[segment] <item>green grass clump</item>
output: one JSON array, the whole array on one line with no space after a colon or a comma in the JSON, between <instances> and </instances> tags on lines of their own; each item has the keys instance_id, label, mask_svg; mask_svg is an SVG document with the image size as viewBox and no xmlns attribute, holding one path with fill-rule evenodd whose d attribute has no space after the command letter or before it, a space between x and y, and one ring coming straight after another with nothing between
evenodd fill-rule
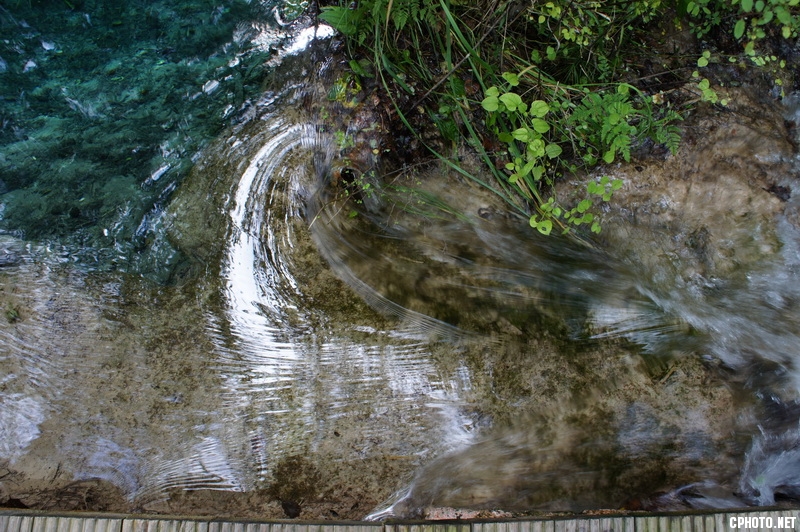
<instances>
[{"instance_id":1,"label":"green grass clump","mask_svg":"<svg viewBox=\"0 0 800 532\"><path fill-rule=\"evenodd\" d=\"M320 17L346 35L356 75L375 72L394 103L401 122L421 138L420 109L439 130L443 143L426 143L434 154L458 168L459 164L446 156L447 145L463 141L474 147L494 177L494 182L480 182L502 196L540 232L548 235L556 226L566 233L580 226L599 233L601 223L592 211L597 202L607 201L623 183L604 177L591 184L578 204L570 209L558 204L553 195L553 184L562 175L621 160L629 161L634 148L648 139L674 153L679 149L680 133L677 124L686 108L665 98L662 91L638 72L636 67L656 57L645 43L653 22L683 17L699 36L716 24L729 24L736 38L759 39L760 29L777 20L785 38L796 36L796 0L700 0L696 2L648 0L606 2L586 0L483 0L477 3L454 0L366 0L323 8ZM699 58L686 58L685 79L701 96L696 101L719 102L708 80L687 73L712 61L709 51ZM728 15L740 15L738 22Z\"/></svg>"}]
</instances>

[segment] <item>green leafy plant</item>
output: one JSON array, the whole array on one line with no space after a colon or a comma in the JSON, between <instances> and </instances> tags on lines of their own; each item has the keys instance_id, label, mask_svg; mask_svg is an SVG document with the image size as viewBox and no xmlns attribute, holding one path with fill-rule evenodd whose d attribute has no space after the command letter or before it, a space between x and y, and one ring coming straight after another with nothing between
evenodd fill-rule
<instances>
[{"instance_id":1,"label":"green leafy plant","mask_svg":"<svg viewBox=\"0 0 800 532\"><path fill-rule=\"evenodd\" d=\"M566 209L558 205L553 197L543 198L541 192L543 185L552 185L554 177L566 167L574 170L575 166L561 159L566 147L573 156L579 156L586 167L592 167L601 160L610 165L618 156L629 162L633 143L645 136L653 136L656 141L666 144L674 154L678 148L681 136L673 122L680 118L674 111L667 111L660 119L655 114L651 99L627 84L617 84L615 90L591 91L587 88L580 92L583 96L577 104L572 103L572 95L568 93L550 92L551 101L538 99L528 103L512 89L519 85L519 74L503 73L505 91L495 86L487 89L481 104L487 115L486 124L507 147L508 161L504 167L508 174L508 182L524 196L537 201L539 210L528 218L531 225L544 234L550 234L554 223L559 224L567 231L572 227L588 224L593 232L600 232L600 224L588 210L594 205L592 196L608 202L613 192L623 184L617 181L602 181L602 187L593 185L587 191L589 196L572 209Z\"/></svg>"},{"instance_id":2,"label":"green leafy plant","mask_svg":"<svg viewBox=\"0 0 800 532\"><path fill-rule=\"evenodd\" d=\"M550 107L544 100L535 100L529 105L523 102L521 97L513 92L500 92L497 87L491 87L486 92L486 96L482 102L482 107L489 113L487 123L490 127L496 126L499 115L503 115L514 130L509 133L495 127L495 131L499 139L510 146L509 152L515 159L506 165L506 169L513 172L508 181L515 185L519 180L532 176L533 181L539 181L544 174L548 159L555 159L562 153L562 149L558 144L548 143L545 136L552 128L545 119L550 111Z\"/></svg>"},{"instance_id":3,"label":"green leafy plant","mask_svg":"<svg viewBox=\"0 0 800 532\"><path fill-rule=\"evenodd\" d=\"M600 231L600 220L591 211L599 201L607 201L622 184L616 180L598 181L573 208L561 207L553 196L553 185L563 174L631 158L634 147L647 137L665 145L674 153L679 147L678 113L659 94L659 102L636 85L625 62L630 53L631 38L643 29L645 23L664 14L662 0L626 0L611 3L594 0L552 0L522 4L508 0L479 0L476 4L455 0L364 0L323 8L320 18L344 33L353 52L368 50L371 65L365 65L363 54L349 62L355 74L373 72L395 105L396 117L436 156L455 170L501 196L539 232L549 234L556 226L566 231L583 226L595 232ZM463 141L475 150L493 176L493 180L473 176L445 154ZM440 140L433 143L417 131L420 116L426 116L439 132ZM708 65L711 53L701 55L698 66Z\"/></svg>"},{"instance_id":4,"label":"green leafy plant","mask_svg":"<svg viewBox=\"0 0 800 532\"><path fill-rule=\"evenodd\" d=\"M782 37L786 39L796 38L800 29L800 0L695 0L680 3L683 11L690 17L690 29L697 35L702 37L730 16L736 17L733 29L733 35L737 40L747 36L748 41L744 49L747 54L755 53L755 43L766 36L766 27L771 26L779 27Z\"/></svg>"},{"instance_id":5,"label":"green leafy plant","mask_svg":"<svg viewBox=\"0 0 800 532\"><path fill-rule=\"evenodd\" d=\"M327 98L330 101L334 101L339 103L346 108L351 108L356 107L359 103L357 97L362 88L359 76L353 73L346 73L335 80L328 91Z\"/></svg>"},{"instance_id":6,"label":"green leafy plant","mask_svg":"<svg viewBox=\"0 0 800 532\"><path fill-rule=\"evenodd\" d=\"M598 198L605 202L610 201L613 192L620 189L623 185L623 181L619 179L612 179L607 176L602 176L599 180L590 182L587 186L587 196L571 209L565 209L558 205L554 198L550 197L539 209L539 214L532 215L529 219L529 224L543 234L548 236L553 228L553 222L561 220L566 224L565 232L572 226L589 225L592 232L597 233L601 232L601 226L593 213L589 212L594 205L594 201Z\"/></svg>"},{"instance_id":7,"label":"green leafy plant","mask_svg":"<svg viewBox=\"0 0 800 532\"><path fill-rule=\"evenodd\" d=\"M583 153L583 160L589 165L594 165L602 153L602 160L610 165L619 154L629 162L632 140L637 134L637 127L633 125L634 119L641 117L628 98L627 92L619 91L611 93L588 92L570 116L569 122L573 127ZM626 85L620 85L619 89L625 89Z\"/></svg>"},{"instance_id":8,"label":"green leafy plant","mask_svg":"<svg viewBox=\"0 0 800 532\"><path fill-rule=\"evenodd\" d=\"M349 6L327 6L322 8L319 18L332 26L347 36L354 38L361 46L370 38L374 37L376 25L387 27L391 21L394 30L398 32L403 31L409 23L414 24L422 22L429 24L435 24L435 13L438 3L430 0L362 0L353 7Z\"/></svg>"},{"instance_id":9,"label":"green leafy plant","mask_svg":"<svg viewBox=\"0 0 800 532\"><path fill-rule=\"evenodd\" d=\"M622 63L621 51L633 31L632 24L646 22L658 14L662 4L661 0L646 0L615 2L603 2L595 0L553 0L545 2L529 2L528 15L531 22L537 25L537 34L547 61L556 64L564 82L581 84L613 81ZM541 62L540 49L531 58L536 64Z\"/></svg>"}]
</instances>

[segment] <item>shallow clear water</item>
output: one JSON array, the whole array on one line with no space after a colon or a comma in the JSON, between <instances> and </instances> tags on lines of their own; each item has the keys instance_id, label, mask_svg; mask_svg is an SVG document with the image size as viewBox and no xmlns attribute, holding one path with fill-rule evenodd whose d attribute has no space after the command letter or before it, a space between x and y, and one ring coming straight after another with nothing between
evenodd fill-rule
<instances>
[{"instance_id":1,"label":"shallow clear water","mask_svg":"<svg viewBox=\"0 0 800 532\"><path fill-rule=\"evenodd\" d=\"M70 259L92 269L114 269L146 274L162 282L179 267L180 257L166 245L156 243L158 216L202 148L219 133L257 92L270 61L280 62L279 50L290 46L292 29L275 23L282 10L285 18L293 14L288 4L278 9L275 3L228 0L221 2L106 2L99 0L83 0L75 3L11 1L0 7L0 66L0 228L31 240L56 240Z\"/></svg>"},{"instance_id":2,"label":"shallow clear water","mask_svg":"<svg viewBox=\"0 0 800 532\"><path fill-rule=\"evenodd\" d=\"M360 171L381 161L370 152L349 151L336 132L358 130L359 120L326 95L337 70L324 41L295 57L271 51L299 49L298 40L274 38L270 6L233 3L225 7L184 5L219 33L219 42L200 53L177 46L175 68L194 72L173 103L166 94L152 105L181 118L172 125L130 138L125 145L149 144L146 157L95 159L62 127L50 141L26 114L44 113L20 103L20 93L66 82L65 73L27 81L23 59L55 62L47 35L4 8L1 23L17 32L3 51L6 100L3 163L5 235L0 243L0 306L0 503L10 499L32 507L276 517L347 518L420 515L435 505L520 511L637 507L730 507L796 498L800 475L797 453L797 232L792 198L773 229L728 225L733 254L712 255L712 244L687 246L699 254L675 254L674 242L687 237L658 224L609 222L607 239L592 247L561 237L538 238L484 190L443 168L402 172L388 185ZM85 125L128 116L97 91L58 97L62 121L70 111ZM22 159L48 156L42 177L18 173ZM157 26L169 14L168 5L133 6ZM32 209L24 198L63 196L64 208ZM353 192L341 176L345 167L371 184L370 191ZM98 3L67 13L84 30ZM744 160L761 157L755 132L739 153ZM793 152L785 151L775 173L797 168ZM159 60L134 59L136 75L159 66ZM57 166L70 160L72 177L61 183ZM82 201L93 202L98 214L87 220ZM774 178L791 189L795 184L788 172ZM119 14L101 12L112 31ZM203 133L209 115L215 117L215 131ZM152 50L145 48L130 55L146 59ZM119 142L107 129L101 142ZM724 157L723 148L699 157Z\"/></svg>"}]
</instances>

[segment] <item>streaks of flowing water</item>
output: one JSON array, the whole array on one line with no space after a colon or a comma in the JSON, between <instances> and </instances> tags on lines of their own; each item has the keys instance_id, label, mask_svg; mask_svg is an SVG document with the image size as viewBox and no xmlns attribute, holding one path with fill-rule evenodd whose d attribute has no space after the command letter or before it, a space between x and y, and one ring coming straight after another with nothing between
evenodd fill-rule
<instances>
[{"instance_id":1,"label":"streaks of flowing water","mask_svg":"<svg viewBox=\"0 0 800 532\"><path fill-rule=\"evenodd\" d=\"M778 137L764 156L765 137L752 122L733 141L707 145L695 156L710 161L704 168L717 173L691 183L680 222L670 221L671 211L651 225L627 217L619 239L606 255L587 251L581 260L565 261L545 250L524 242L509 254L487 243L493 257L502 257L513 286L531 287L547 308L565 310L563 322L574 316L578 339L626 338L642 347L646 375L661 385L616 404L608 398L637 382L636 376L617 373L594 399L597 406L582 413L575 396L565 410L570 416L609 417L596 425L552 416L543 423L534 417L489 432L472 446L423 468L411 487L371 517L421 514L428 505L517 508L580 509L599 504L669 509L738 507L750 504L771 505L786 499L797 502L800 468L797 455L798 383L798 253L797 199L782 204L768 194L779 182L784 202L797 190L797 158L790 142ZM743 176L763 162L772 173L763 188L741 185ZM653 492L669 478L683 487L657 497L625 501L625 494ZM516 304L505 298L497 303L509 309L519 305L535 307L535 299L517 292ZM702 377L702 398L682 387L691 373ZM608 377L585 351L584 371L596 372L598 381ZM732 170L724 162L732 145L743 162ZM711 391L720 384L733 393L726 398L735 415L726 414L720 401L727 392ZM662 468L662 478L649 486L640 481ZM680 367L691 358L704 361L705 369ZM698 228L692 202L704 213ZM474 250L467 267L477 270ZM773 135L776 130L768 124L760 126ZM589 491L596 493L592 502L584 498ZM665 168L674 174L680 163ZM728 426L712 427L723 418ZM720 239L708 242L709 231ZM575 436L594 432L590 439ZM768 205L761 211L749 205ZM667 187L681 188L667 179ZM647 394L660 400L648 403Z\"/></svg>"}]
</instances>

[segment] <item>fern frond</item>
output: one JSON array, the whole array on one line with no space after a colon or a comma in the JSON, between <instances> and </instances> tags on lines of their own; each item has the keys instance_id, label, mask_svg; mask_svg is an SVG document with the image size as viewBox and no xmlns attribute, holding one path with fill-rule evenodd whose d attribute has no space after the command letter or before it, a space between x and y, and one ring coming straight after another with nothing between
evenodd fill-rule
<instances>
[{"instance_id":1,"label":"fern frond","mask_svg":"<svg viewBox=\"0 0 800 532\"><path fill-rule=\"evenodd\" d=\"M393 11L391 15L394 24L397 31L401 31L406 25L409 19L409 15L408 6L406 2L399 1L395 6Z\"/></svg>"}]
</instances>

